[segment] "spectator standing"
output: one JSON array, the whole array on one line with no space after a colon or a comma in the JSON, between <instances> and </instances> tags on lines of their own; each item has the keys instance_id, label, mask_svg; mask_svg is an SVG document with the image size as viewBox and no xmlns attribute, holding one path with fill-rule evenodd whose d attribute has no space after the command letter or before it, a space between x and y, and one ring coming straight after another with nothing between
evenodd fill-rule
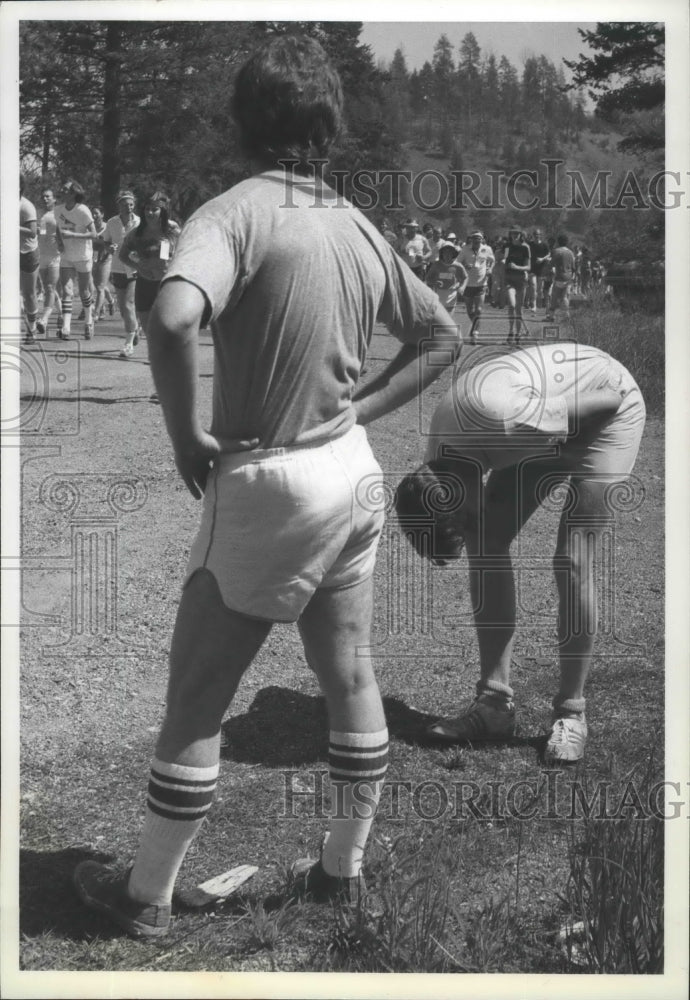
<instances>
[{"instance_id":1,"label":"spectator standing","mask_svg":"<svg viewBox=\"0 0 690 1000\"><path fill-rule=\"evenodd\" d=\"M185 225L176 255L154 307L149 332L150 359L179 472L194 497L205 495L201 529L194 543L172 643L166 712L152 767L146 818L133 868L124 875L92 861L81 862L74 875L80 898L134 935L153 937L167 932L173 886L183 858L211 805L219 769L220 724L240 681L276 621L297 621L309 666L316 672L326 699L330 726L329 766L334 808L320 858L299 865L294 893L318 902L355 901L362 886L362 857L387 768L388 738L383 708L368 652L373 604L372 570L383 517L380 500L381 471L367 444L364 425L411 399L443 372L436 349L457 347L457 330L435 295L415 277L372 225L309 170L310 160L324 157L342 121L340 80L320 45L312 38L284 34L262 43L238 74L232 105L247 151L260 172L200 208ZM215 355L212 435L202 430L196 405L198 329L207 316L213 326ZM376 319L385 323L404 345L380 376L354 395ZM293 175L278 166L284 159L299 160ZM313 211L316 197L325 210Z\"/></svg>"}]
</instances>

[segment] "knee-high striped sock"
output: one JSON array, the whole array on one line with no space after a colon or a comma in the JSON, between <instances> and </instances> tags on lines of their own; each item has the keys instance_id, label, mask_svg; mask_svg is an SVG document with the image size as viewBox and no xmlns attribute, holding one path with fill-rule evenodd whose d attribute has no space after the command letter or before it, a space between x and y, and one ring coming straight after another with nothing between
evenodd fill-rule
<instances>
[{"instance_id":1,"label":"knee-high striped sock","mask_svg":"<svg viewBox=\"0 0 690 1000\"><path fill-rule=\"evenodd\" d=\"M215 790L219 768L218 764L204 768L191 767L168 763L154 759L149 780L146 817L134 866L130 875L128 889L130 895L138 901L161 905L170 903L177 874L187 851L210 808Z\"/></svg>"},{"instance_id":2,"label":"knee-high striped sock","mask_svg":"<svg viewBox=\"0 0 690 1000\"><path fill-rule=\"evenodd\" d=\"M62 307L63 329L65 334L69 334L71 330L72 306L72 298L62 297Z\"/></svg>"},{"instance_id":3,"label":"knee-high striped sock","mask_svg":"<svg viewBox=\"0 0 690 1000\"><path fill-rule=\"evenodd\" d=\"M86 325L90 325L92 320L92 315L93 299L90 292L82 296L81 299L84 310L84 320Z\"/></svg>"},{"instance_id":4,"label":"knee-high striped sock","mask_svg":"<svg viewBox=\"0 0 690 1000\"><path fill-rule=\"evenodd\" d=\"M388 764L388 729L370 733L346 733L331 731L329 747L329 775L331 790L331 812L328 832L321 860L325 873L345 878L354 877L360 873L364 849L377 808Z\"/></svg>"}]
</instances>

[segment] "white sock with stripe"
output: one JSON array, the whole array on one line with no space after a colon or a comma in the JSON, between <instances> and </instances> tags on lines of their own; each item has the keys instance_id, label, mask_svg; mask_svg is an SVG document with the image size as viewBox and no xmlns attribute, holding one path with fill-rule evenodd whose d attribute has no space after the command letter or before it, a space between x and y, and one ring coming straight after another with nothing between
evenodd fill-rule
<instances>
[{"instance_id":1,"label":"white sock with stripe","mask_svg":"<svg viewBox=\"0 0 690 1000\"><path fill-rule=\"evenodd\" d=\"M149 782L146 817L135 862L129 878L128 891L130 896L138 901L160 905L170 903L177 874L187 851L211 806L220 765L203 768L191 767L168 763L154 759Z\"/></svg>"},{"instance_id":2,"label":"white sock with stripe","mask_svg":"<svg viewBox=\"0 0 690 1000\"><path fill-rule=\"evenodd\" d=\"M363 853L378 804L388 764L388 729L370 733L346 733L331 731L329 746L329 773L331 796L331 806L329 828L321 858L324 870L328 874L345 878L358 876L361 868Z\"/></svg>"}]
</instances>

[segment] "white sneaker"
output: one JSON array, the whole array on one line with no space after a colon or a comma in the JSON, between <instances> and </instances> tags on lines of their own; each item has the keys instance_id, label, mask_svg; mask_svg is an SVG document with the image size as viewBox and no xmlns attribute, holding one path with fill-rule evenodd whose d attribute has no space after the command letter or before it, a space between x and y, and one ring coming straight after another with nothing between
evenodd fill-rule
<instances>
[{"instance_id":1,"label":"white sneaker","mask_svg":"<svg viewBox=\"0 0 690 1000\"><path fill-rule=\"evenodd\" d=\"M558 718L554 720L549 738L544 753L544 760L548 763L568 763L575 762L583 758L584 754L585 743L588 733L586 721L583 714L582 718Z\"/></svg>"},{"instance_id":2,"label":"white sneaker","mask_svg":"<svg viewBox=\"0 0 690 1000\"><path fill-rule=\"evenodd\" d=\"M134 351L134 346L130 343L126 343L121 350L119 356L121 358L129 358L133 355Z\"/></svg>"}]
</instances>

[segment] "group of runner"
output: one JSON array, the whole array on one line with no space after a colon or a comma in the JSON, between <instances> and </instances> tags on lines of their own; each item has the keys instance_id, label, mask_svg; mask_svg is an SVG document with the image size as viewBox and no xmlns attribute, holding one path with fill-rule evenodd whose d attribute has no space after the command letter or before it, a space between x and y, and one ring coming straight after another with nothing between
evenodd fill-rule
<instances>
[{"instance_id":1,"label":"group of runner","mask_svg":"<svg viewBox=\"0 0 690 1000\"><path fill-rule=\"evenodd\" d=\"M541 229L534 229L529 237L518 227L510 228L506 236L487 241L480 230L471 231L464 243L452 232L444 233L441 227L425 224L421 229L416 219L410 218L403 223L400 236L385 219L381 228L384 236L405 260L415 275L435 289L447 310L452 313L461 298L464 302L470 323L469 342L477 345L482 307L485 299L495 308L508 308L509 331L507 341L508 345L518 345L524 328L523 309L528 309L535 317L538 309L545 309L545 321L553 321L557 310L562 309L565 320L569 319L570 293L576 291L586 294L604 282L605 270L600 261L593 260L588 249L577 246L570 250L565 233L546 240Z\"/></svg>"},{"instance_id":2,"label":"group of runner","mask_svg":"<svg viewBox=\"0 0 690 1000\"><path fill-rule=\"evenodd\" d=\"M107 220L101 206L87 207L84 188L75 180L67 180L61 189L59 203L53 187L43 186L40 195L43 211L39 218L34 204L25 197L23 176L20 181L20 267L22 300L26 324L25 343L32 344L38 336L47 336L51 315L55 314L58 339L69 340L73 337L72 322L73 301L76 291L82 303L83 338L90 341L94 335L94 324L103 318L106 310L114 316L115 300L124 324L125 338L119 356L125 359L131 357L141 336L145 334L148 316L160 282L174 253L180 229L170 217L170 204L167 195L159 191L146 195L141 204L141 216L135 212L135 198L132 190L124 189L117 194L117 213ZM39 288L44 295L39 313Z\"/></svg>"}]
</instances>

